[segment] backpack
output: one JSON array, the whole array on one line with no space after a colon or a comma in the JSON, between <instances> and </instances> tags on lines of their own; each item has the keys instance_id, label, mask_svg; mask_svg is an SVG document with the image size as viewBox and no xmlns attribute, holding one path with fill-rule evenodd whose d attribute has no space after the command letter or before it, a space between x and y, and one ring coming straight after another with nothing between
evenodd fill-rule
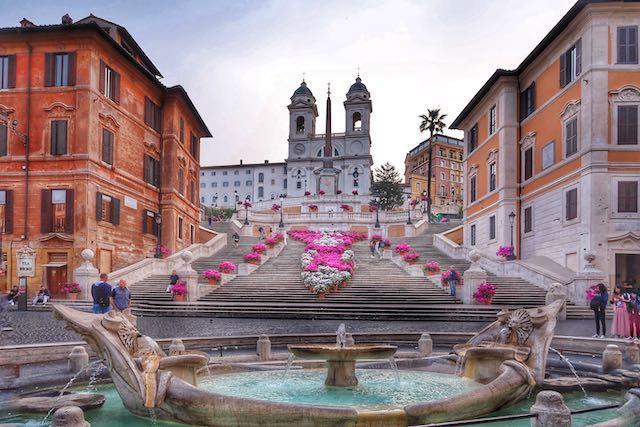
<instances>
[{"instance_id":1,"label":"backpack","mask_svg":"<svg viewBox=\"0 0 640 427\"><path fill-rule=\"evenodd\" d=\"M97 303L102 307L108 307L110 304L111 289L109 285L105 282L98 282L93 285L95 288L95 298Z\"/></svg>"},{"instance_id":2,"label":"backpack","mask_svg":"<svg viewBox=\"0 0 640 427\"><path fill-rule=\"evenodd\" d=\"M601 299L600 295L597 295L592 298L590 302L590 309L595 311L599 309L600 307L600 299Z\"/></svg>"}]
</instances>

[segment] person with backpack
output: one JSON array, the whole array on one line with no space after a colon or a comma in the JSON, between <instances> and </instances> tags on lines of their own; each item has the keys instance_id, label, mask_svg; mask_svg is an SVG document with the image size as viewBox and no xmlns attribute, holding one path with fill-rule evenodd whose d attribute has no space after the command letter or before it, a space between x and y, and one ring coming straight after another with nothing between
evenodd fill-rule
<instances>
[{"instance_id":1,"label":"person with backpack","mask_svg":"<svg viewBox=\"0 0 640 427\"><path fill-rule=\"evenodd\" d=\"M597 294L592 299L590 303L590 307L594 312L594 317L596 324L596 334L593 335L593 338L605 338L606 332L606 321L605 316L606 310L609 300L607 288L602 282L597 285Z\"/></svg>"},{"instance_id":2,"label":"person with backpack","mask_svg":"<svg viewBox=\"0 0 640 427\"><path fill-rule=\"evenodd\" d=\"M94 314L103 314L108 313L111 309L111 304L110 300L112 293L112 289L111 285L107 282L108 276L105 272L100 275L100 280L92 285L91 289L91 293L93 301L93 306L92 310Z\"/></svg>"},{"instance_id":3,"label":"person with backpack","mask_svg":"<svg viewBox=\"0 0 640 427\"><path fill-rule=\"evenodd\" d=\"M235 247L238 247L240 239L240 237L238 233L236 232L234 232L233 237L232 235Z\"/></svg>"}]
</instances>

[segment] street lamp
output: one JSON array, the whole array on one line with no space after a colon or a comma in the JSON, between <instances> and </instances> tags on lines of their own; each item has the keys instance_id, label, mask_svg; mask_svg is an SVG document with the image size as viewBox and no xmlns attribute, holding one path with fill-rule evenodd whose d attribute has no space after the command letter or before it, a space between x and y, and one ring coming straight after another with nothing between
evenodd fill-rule
<instances>
[{"instance_id":1,"label":"street lamp","mask_svg":"<svg viewBox=\"0 0 640 427\"><path fill-rule=\"evenodd\" d=\"M425 190L423 190L422 195L422 199L423 203L422 204L423 208L422 212L423 214L426 213L426 209L427 191Z\"/></svg>"},{"instance_id":2,"label":"street lamp","mask_svg":"<svg viewBox=\"0 0 640 427\"><path fill-rule=\"evenodd\" d=\"M284 228L283 217L283 203L284 197L281 193L280 198L280 220L279 227L280 229Z\"/></svg>"},{"instance_id":3,"label":"street lamp","mask_svg":"<svg viewBox=\"0 0 640 427\"><path fill-rule=\"evenodd\" d=\"M516 215L513 211L508 215L510 226L511 235L510 240L510 246L513 247L513 236L514 224Z\"/></svg>"},{"instance_id":4,"label":"street lamp","mask_svg":"<svg viewBox=\"0 0 640 427\"><path fill-rule=\"evenodd\" d=\"M406 224L409 225L413 224L412 223L411 218L411 196L409 195L407 195L407 205L408 219Z\"/></svg>"},{"instance_id":5,"label":"street lamp","mask_svg":"<svg viewBox=\"0 0 640 427\"><path fill-rule=\"evenodd\" d=\"M248 195L245 199L244 208L245 206L245 218L244 225L249 225L248 216L248 210L250 198ZM236 196L237 198L237 194L236 193ZM237 193L237 191L235 192Z\"/></svg>"},{"instance_id":6,"label":"street lamp","mask_svg":"<svg viewBox=\"0 0 640 427\"><path fill-rule=\"evenodd\" d=\"M214 195L213 199L214 203L214 206L217 207L218 194L217 191Z\"/></svg>"},{"instance_id":7,"label":"street lamp","mask_svg":"<svg viewBox=\"0 0 640 427\"><path fill-rule=\"evenodd\" d=\"M154 220L157 226L157 239L156 252L155 257L157 258L161 258L161 229L162 217L160 213L158 213L154 216Z\"/></svg>"},{"instance_id":8,"label":"street lamp","mask_svg":"<svg viewBox=\"0 0 640 427\"><path fill-rule=\"evenodd\" d=\"M379 229L380 228L379 217L380 201L380 197L375 197L376 215L376 221L374 227L375 228Z\"/></svg>"},{"instance_id":9,"label":"street lamp","mask_svg":"<svg viewBox=\"0 0 640 427\"><path fill-rule=\"evenodd\" d=\"M236 190L234 190L234 213L237 213L237 206L239 202L239 198L238 191Z\"/></svg>"},{"instance_id":10,"label":"street lamp","mask_svg":"<svg viewBox=\"0 0 640 427\"><path fill-rule=\"evenodd\" d=\"M357 187L358 185L358 181L359 173L357 169L355 169L352 175L354 180L353 185L354 183L354 187Z\"/></svg>"}]
</instances>

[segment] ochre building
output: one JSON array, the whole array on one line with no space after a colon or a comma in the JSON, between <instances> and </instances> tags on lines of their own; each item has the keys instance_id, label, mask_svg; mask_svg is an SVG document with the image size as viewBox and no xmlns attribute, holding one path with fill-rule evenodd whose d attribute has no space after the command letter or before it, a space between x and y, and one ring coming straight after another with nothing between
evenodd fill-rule
<instances>
[{"instance_id":1,"label":"ochre building","mask_svg":"<svg viewBox=\"0 0 640 427\"><path fill-rule=\"evenodd\" d=\"M36 25L24 19L20 27L0 29L0 233L3 262L0 278L0 291L16 283L16 251L27 244L36 251L36 277L29 279L29 294L41 284L47 285L54 296L60 292L60 284L71 281L73 270L81 261L80 252L87 247L96 253L95 261L101 272L108 272L156 254L160 244L173 252L198 241L199 209L198 197L200 139L212 136L182 86L165 87L159 80L161 74L126 29L116 24L92 15L75 23L66 15L60 25Z\"/></svg>"}]
</instances>

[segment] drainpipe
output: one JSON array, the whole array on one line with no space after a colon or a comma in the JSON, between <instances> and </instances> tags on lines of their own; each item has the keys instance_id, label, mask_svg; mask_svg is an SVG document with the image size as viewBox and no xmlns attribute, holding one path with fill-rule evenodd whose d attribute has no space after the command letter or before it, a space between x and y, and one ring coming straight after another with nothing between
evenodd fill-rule
<instances>
[{"instance_id":1,"label":"drainpipe","mask_svg":"<svg viewBox=\"0 0 640 427\"><path fill-rule=\"evenodd\" d=\"M521 113L520 109L521 103L520 96L521 98L521 89L519 76L516 76L517 86L517 139L516 144L517 164L516 171L517 169L516 214L516 219L517 221L515 225L516 233L516 242L517 248L516 255L516 259L521 259L521 231L520 227L521 221L521 181L522 175L521 166L521 152L520 145L522 128L521 130Z\"/></svg>"},{"instance_id":2,"label":"drainpipe","mask_svg":"<svg viewBox=\"0 0 640 427\"><path fill-rule=\"evenodd\" d=\"M160 146L159 165L158 188L158 211L162 220L162 222L158 224L157 247L157 255L160 259L160 248L162 245L162 229L163 223L165 219L162 210L162 185L164 149L164 136L162 124L162 119L164 107L164 98L162 104L160 112Z\"/></svg>"},{"instance_id":3,"label":"drainpipe","mask_svg":"<svg viewBox=\"0 0 640 427\"><path fill-rule=\"evenodd\" d=\"M26 42L28 49L28 59L27 82L27 93L26 116L26 121L25 125L26 129L26 133L24 138L25 152L25 190L24 213L24 240L28 240L28 231L29 183L29 164L30 142L30 130L31 108L31 70L32 48L30 43Z\"/></svg>"}]
</instances>

